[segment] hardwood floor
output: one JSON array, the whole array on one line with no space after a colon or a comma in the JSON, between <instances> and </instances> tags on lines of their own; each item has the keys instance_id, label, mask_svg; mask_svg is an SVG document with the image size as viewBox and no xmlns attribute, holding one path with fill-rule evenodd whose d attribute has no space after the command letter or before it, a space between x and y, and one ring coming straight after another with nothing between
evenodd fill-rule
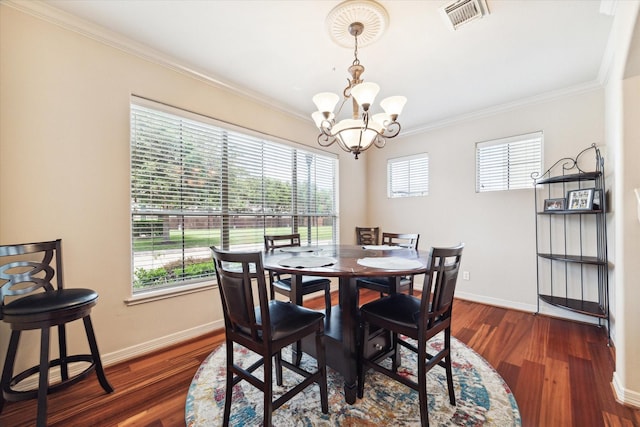
<instances>
[{"instance_id":1,"label":"hardwood floor","mask_svg":"<svg viewBox=\"0 0 640 427\"><path fill-rule=\"evenodd\" d=\"M640 426L640 411L623 406L615 401L611 385L614 360L603 330L593 326L458 300L454 309L453 334L483 356L504 378L516 397L524 426ZM93 375L68 389L49 396L49 426L142 426L157 427L184 426L184 409L186 393L196 369L210 352L223 341L223 333L213 333L155 353L106 368L107 377L116 391L106 396ZM1 427L33 426L36 413L35 400L6 404L0 420ZM362 291L361 303L377 297L377 293ZM308 306L320 308L324 305L322 297L309 301Z\"/></svg>"}]
</instances>

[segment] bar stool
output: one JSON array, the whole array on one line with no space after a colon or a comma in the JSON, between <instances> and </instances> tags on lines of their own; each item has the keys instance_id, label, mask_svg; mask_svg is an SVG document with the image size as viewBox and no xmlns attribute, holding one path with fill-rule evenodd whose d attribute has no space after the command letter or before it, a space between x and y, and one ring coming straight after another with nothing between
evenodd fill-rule
<instances>
[{"instance_id":1,"label":"bar stool","mask_svg":"<svg viewBox=\"0 0 640 427\"><path fill-rule=\"evenodd\" d=\"M108 394L114 390L105 377L90 317L91 308L96 305L98 295L94 290L81 288L63 289L61 249L61 239L53 241L36 243L0 246L0 319L9 324L12 331L0 383L0 414L6 401L19 401L38 397L37 426L47 426L47 394L58 391L75 383L95 371L102 387ZM40 355L40 363L15 375L13 374L20 336L22 330L41 330ZM65 324L79 319L83 320L91 354L67 355L67 349ZM58 326L59 357L49 361L50 330L52 326ZM29 390L16 390L17 385L34 374L38 374L38 388ZM85 369L69 377L69 365L77 362L90 363ZM49 385L49 369L53 367L60 367L60 382Z\"/></svg>"}]
</instances>

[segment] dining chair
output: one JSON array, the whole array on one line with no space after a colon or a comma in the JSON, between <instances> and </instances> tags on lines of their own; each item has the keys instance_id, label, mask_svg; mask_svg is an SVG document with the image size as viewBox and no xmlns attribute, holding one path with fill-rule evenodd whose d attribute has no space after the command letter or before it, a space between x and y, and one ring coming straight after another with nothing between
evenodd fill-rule
<instances>
[{"instance_id":1,"label":"dining chair","mask_svg":"<svg viewBox=\"0 0 640 427\"><path fill-rule=\"evenodd\" d=\"M37 426L47 426L47 395L65 388L79 381L95 370L101 387L108 393L113 392L113 388L108 382L104 372L90 316L91 309L96 305L99 296L94 290L83 288L63 288L61 239L53 241L0 246L0 319L9 324L11 334L0 383L0 414L6 401L18 401L37 398ZM39 364L14 375L14 370L21 331L40 330L40 345ZM79 319L83 320L85 331L91 354L67 354L66 324ZM50 329L57 325L58 335L58 358L50 360ZM25 389L27 385L22 382L35 374L39 375L37 388ZM49 374L52 367L59 367L60 380L52 384L49 383ZM70 369L80 365L81 372L70 374Z\"/></svg>"},{"instance_id":2,"label":"dining chair","mask_svg":"<svg viewBox=\"0 0 640 427\"><path fill-rule=\"evenodd\" d=\"M328 413L328 402L324 338L324 314L292 303L270 299L268 295L261 252L230 252L211 247L222 305L225 325L226 363L226 385L223 426L229 425L231 404L234 394L234 386L244 380L262 391L264 395L264 414L263 425L272 426L272 412L314 383L318 384L320 391L320 400L322 413ZM308 336L315 336L315 351L318 368L311 373L282 359L282 349ZM301 382L274 400L273 385L273 377L274 359L277 386L283 386L283 367L291 370L303 377ZM237 365L234 361L234 343L260 355L260 359L249 367ZM258 376L252 373L262 366L264 372ZM254 306L256 292L258 305Z\"/></svg>"},{"instance_id":3,"label":"dining chair","mask_svg":"<svg viewBox=\"0 0 640 427\"><path fill-rule=\"evenodd\" d=\"M419 392L421 426L428 426L427 373L437 364L445 369L450 404L455 406L455 396L451 360L451 325L453 301L464 243L452 248L431 248L429 266L420 298L400 293L387 296L363 305L360 309L361 319L361 343L369 343L371 332L380 329L391 332L391 344L388 351L365 353L366 344L360 345L358 368L358 397L363 398L366 370L371 368ZM417 377L417 382L413 381L406 373L398 373L400 346L416 353L417 365L414 373ZM440 332L444 332L443 345L435 354L428 353L427 342ZM387 358L391 358L391 369L380 364Z\"/></svg>"},{"instance_id":4,"label":"dining chair","mask_svg":"<svg viewBox=\"0 0 640 427\"><path fill-rule=\"evenodd\" d=\"M379 245L380 228L378 227L356 227L356 245Z\"/></svg>"},{"instance_id":5,"label":"dining chair","mask_svg":"<svg viewBox=\"0 0 640 427\"><path fill-rule=\"evenodd\" d=\"M382 232L382 245L395 246L400 246L417 250L420 236L419 234L399 233ZM376 291L380 293L380 297L391 293L391 285L387 277L367 277L358 279L357 284L358 289L368 289ZM409 295L413 295L414 289L414 275L401 277L397 291L401 291L408 290Z\"/></svg>"},{"instance_id":6,"label":"dining chair","mask_svg":"<svg viewBox=\"0 0 640 427\"><path fill-rule=\"evenodd\" d=\"M302 276L300 292L297 293L298 297L298 301L291 301L296 304L303 305L302 296L322 291L324 292L325 302L325 309L328 316L331 311L331 282L328 278L308 276ZM276 251L279 249L300 247L300 233L292 233L294 234L272 235L264 235L264 242L265 251ZM270 289L270 297L274 300L276 292L291 298L291 284L292 278L289 276L269 271Z\"/></svg>"}]
</instances>

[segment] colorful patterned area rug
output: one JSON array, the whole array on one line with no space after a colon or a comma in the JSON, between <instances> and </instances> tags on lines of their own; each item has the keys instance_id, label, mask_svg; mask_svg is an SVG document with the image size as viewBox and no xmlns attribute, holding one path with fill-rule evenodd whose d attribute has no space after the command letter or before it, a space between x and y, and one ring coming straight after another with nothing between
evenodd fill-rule
<instances>
[{"instance_id":1,"label":"colorful patterned area rug","mask_svg":"<svg viewBox=\"0 0 640 427\"><path fill-rule=\"evenodd\" d=\"M364 397L353 405L345 404L342 376L328 366L329 414L323 414L320 407L319 388L314 384L275 411L273 417L273 426L415 426L420 424L418 393L383 375L370 370L366 376ZM444 368L434 367L428 374L429 421L431 426L521 426L521 418L516 401L509 387L489 363L474 351L456 339L452 338L452 357L456 407L449 404ZM226 353L223 345L208 356L196 373L190 386L186 400L185 419L187 427L222 426L225 394L225 373ZM230 426L262 426L263 412L263 394L244 380L235 386L231 408ZM283 387L274 386L274 394L281 395L299 381L301 377L285 368ZM248 366L257 359L256 355L237 345L234 358L244 366ZM402 371L413 377L412 369L415 365L415 355L402 347ZM303 367L310 369L315 367L315 360L304 353L302 361ZM435 351L442 346L442 341L438 336L428 343ZM290 360L290 354L286 348L282 355Z\"/></svg>"}]
</instances>

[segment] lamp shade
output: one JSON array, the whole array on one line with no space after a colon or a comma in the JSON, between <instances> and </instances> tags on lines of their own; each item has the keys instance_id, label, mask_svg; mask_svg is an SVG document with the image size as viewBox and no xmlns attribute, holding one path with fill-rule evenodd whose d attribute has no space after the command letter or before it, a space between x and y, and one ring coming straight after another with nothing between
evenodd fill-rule
<instances>
[{"instance_id":1,"label":"lamp shade","mask_svg":"<svg viewBox=\"0 0 640 427\"><path fill-rule=\"evenodd\" d=\"M312 99L318 109L319 112L328 114L333 112L334 109L339 100L339 96L333 93L327 92L323 92L315 95Z\"/></svg>"},{"instance_id":2,"label":"lamp shade","mask_svg":"<svg viewBox=\"0 0 640 427\"><path fill-rule=\"evenodd\" d=\"M375 83L369 82L364 82L358 84L351 89L351 94L358 104L366 111L367 111L369 107L374 101L380 89L379 85Z\"/></svg>"},{"instance_id":3,"label":"lamp shade","mask_svg":"<svg viewBox=\"0 0 640 427\"><path fill-rule=\"evenodd\" d=\"M329 117L325 117L325 116L322 112L318 111L315 112L311 114L311 116L314 121L314 122L318 128L322 128L322 123L326 120L330 121L334 119L335 115L333 113L329 114Z\"/></svg>"},{"instance_id":4,"label":"lamp shade","mask_svg":"<svg viewBox=\"0 0 640 427\"><path fill-rule=\"evenodd\" d=\"M391 122L391 117L386 113L380 113L373 115L370 120L370 122L372 121L379 124L382 128L386 128L386 125Z\"/></svg>"},{"instance_id":5,"label":"lamp shade","mask_svg":"<svg viewBox=\"0 0 640 427\"><path fill-rule=\"evenodd\" d=\"M400 115L407 100L407 98L403 96L392 96L382 100L380 104L386 113L392 117Z\"/></svg>"}]
</instances>

